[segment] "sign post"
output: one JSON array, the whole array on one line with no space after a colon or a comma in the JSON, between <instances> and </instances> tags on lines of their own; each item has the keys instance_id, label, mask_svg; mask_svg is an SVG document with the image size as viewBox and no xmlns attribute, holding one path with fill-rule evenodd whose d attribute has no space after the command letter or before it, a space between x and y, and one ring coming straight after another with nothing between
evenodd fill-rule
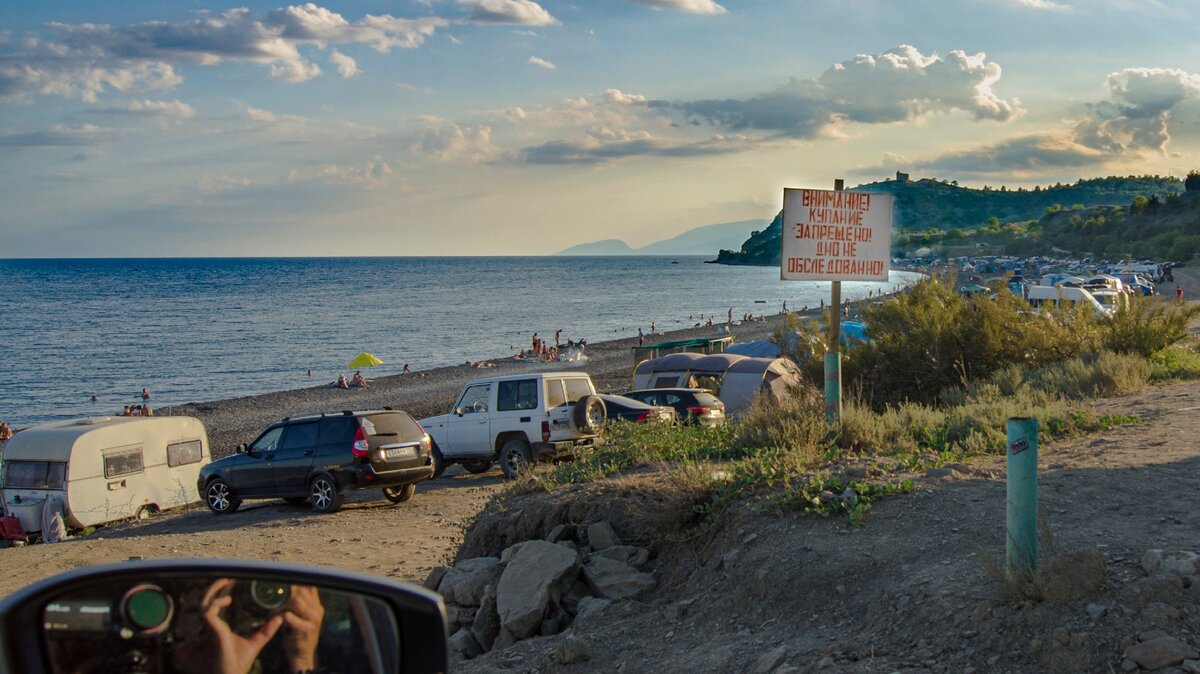
<instances>
[{"instance_id":1,"label":"sign post","mask_svg":"<svg viewBox=\"0 0 1200 674\"><path fill-rule=\"evenodd\" d=\"M827 280L832 282L828 347L825 356L825 408L828 421L839 421L841 414L841 356L840 349L841 317L841 281L888 281L892 216L892 195L843 191L843 180L837 179L833 191L785 188L781 240L781 280Z\"/></svg>"}]
</instances>

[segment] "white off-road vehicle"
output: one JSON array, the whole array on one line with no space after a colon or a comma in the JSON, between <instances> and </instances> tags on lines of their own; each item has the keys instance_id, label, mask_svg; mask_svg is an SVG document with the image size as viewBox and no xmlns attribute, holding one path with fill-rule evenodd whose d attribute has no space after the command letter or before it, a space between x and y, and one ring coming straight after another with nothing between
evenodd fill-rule
<instances>
[{"instance_id":1,"label":"white off-road vehicle","mask_svg":"<svg viewBox=\"0 0 1200 674\"><path fill-rule=\"evenodd\" d=\"M422 419L419 423L433 440L434 477L439 476L449 464L458 463L472 473L486 472L498 460L506 477L513 478L524 472L531 462L565 456L599 443L599 429L607 416L603 401L595 395L595 388L588 374L581 372L555 372L503 376L477 380L466 385L448 414Z\"/></svg>"}]
</instances>

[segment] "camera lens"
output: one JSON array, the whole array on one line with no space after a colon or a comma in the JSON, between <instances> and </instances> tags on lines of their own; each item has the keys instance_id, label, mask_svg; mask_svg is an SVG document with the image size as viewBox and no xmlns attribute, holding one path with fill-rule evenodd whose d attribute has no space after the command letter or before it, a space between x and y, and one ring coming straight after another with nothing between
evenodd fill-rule
<instances>
[{"instance_id":1,"label":"camera lens","mask_svg":"<svg viewBox=\"0 0 1200 674\"><path fill-rule=\"evenodd\" d=\"M273 612L282 609L290 599L290 585L264 581L250 581L250 596L255 605L266 612Z\"/></svg>"},{"instance_id":2,"label":"camera lens","mask_svg":"<svg viewBox=\"0 0 1200 674\"><path fill-rule=\"evenodd\" d=\"M134 587L126 593L122 600L122 611L125 617L138 633L145 635L157 634L167 627L173 613L173 601L161 588L150 584L143 584Z\"/></svg>"}]
</instances>

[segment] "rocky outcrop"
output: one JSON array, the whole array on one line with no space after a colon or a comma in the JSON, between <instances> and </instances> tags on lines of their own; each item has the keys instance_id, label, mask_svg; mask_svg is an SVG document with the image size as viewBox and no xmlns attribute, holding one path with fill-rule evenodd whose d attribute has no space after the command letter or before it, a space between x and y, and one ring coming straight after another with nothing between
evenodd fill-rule
<instances>
[{"instance_id":1,"label":"rocky outcrop","mask_svg":"<svg viewBox=\"0 0 1200 674\"><path fill-rule=\"evenodd\" d=\"M523 541L506 547L499 557L479 557L462 560L452 568L438 567L425 582L426 587L435 588L445 599L450 627L450 650L462 658L471 659L487 651L506 647L522 639L556 634L605 610L611 602L642 598L658 586L654 574L647 572L651 552L641 547L624 545L610 524L601 521L585 528L566 523L553 528L544 540ZM564 646L554 657L562 664L584 661L592 657L587 643L577 639Z\"/></svg>"}]
</instances>

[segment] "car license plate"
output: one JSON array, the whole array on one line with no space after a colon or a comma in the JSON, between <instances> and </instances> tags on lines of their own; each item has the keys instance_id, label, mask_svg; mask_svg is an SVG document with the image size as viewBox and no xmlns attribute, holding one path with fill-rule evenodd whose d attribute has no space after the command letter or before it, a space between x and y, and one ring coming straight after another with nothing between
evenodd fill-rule
<instances>
[{"instance_id":1,"label":"car license plate","mask_svg":"<svg viewBox=\"0 0 1200 674\"><path fill-rule=\"evenodd\" d=\"M388 448L384 450L384 458L387 459L408 458L416 455L416 451L414 447L396 447L394 448Z\"/></svg>"}]
</instances>

